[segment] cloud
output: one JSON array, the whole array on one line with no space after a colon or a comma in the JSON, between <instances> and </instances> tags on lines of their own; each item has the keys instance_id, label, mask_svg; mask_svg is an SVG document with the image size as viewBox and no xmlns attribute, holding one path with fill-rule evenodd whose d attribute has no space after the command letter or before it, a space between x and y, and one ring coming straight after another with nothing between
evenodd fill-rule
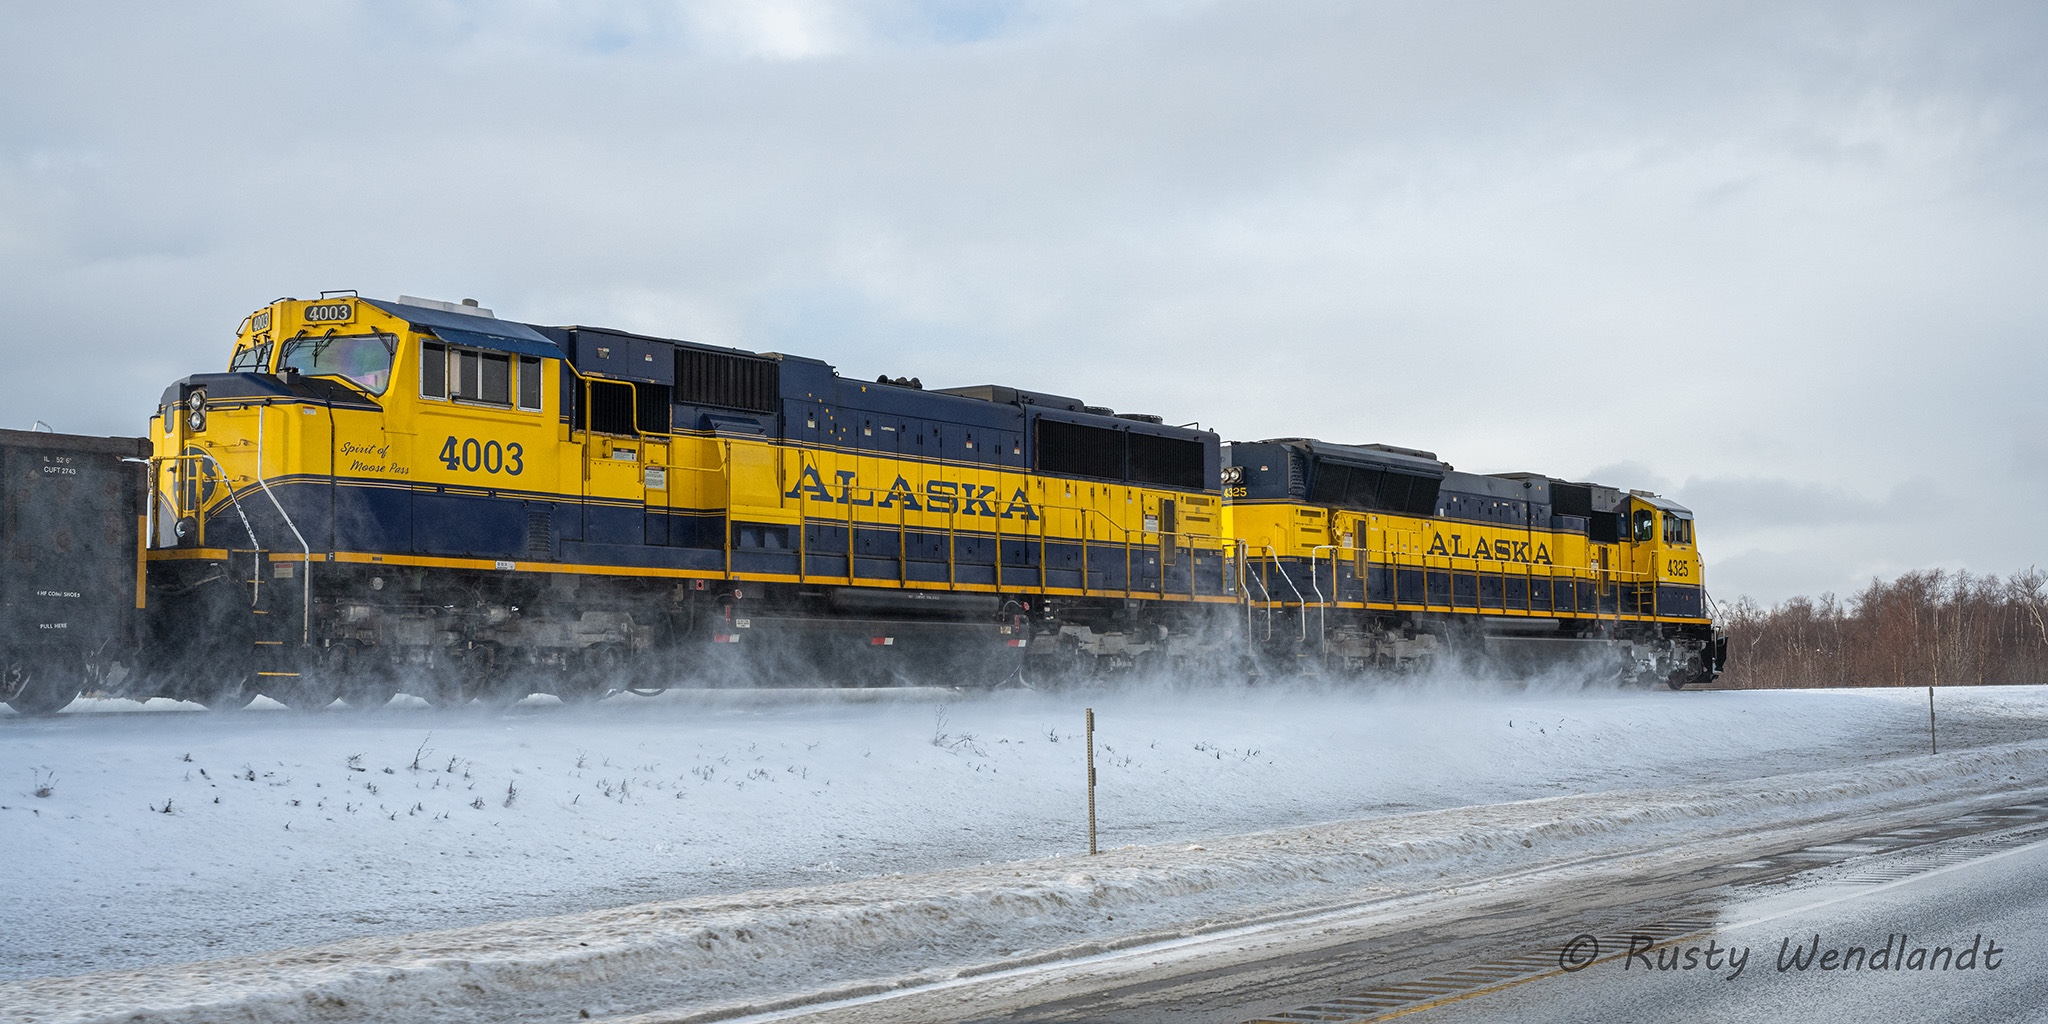
<instances>
[{"instance_id":1,"label":"cloud","mask_svg":"<svg viewBox=\"0 0 2048 1024\"><path fill-rule=\"evenodd\" d=\"M1791 523L1803 529L1831 528L1847 524L1897 524L1939 515L1945 496L1939 481L1923 476L1894 483L1882 497L1870 497L1841 488L1806 481L1766 478L1716 478L1689 480L1674 491L1681 501L1714 510L1717 528L1733 532L1772 529Z\"/></svg>"},{"instance_id":2,"label":"cloud","mask_svg":"<svg viewBox=\"0 0 2048 1024\"><path fill-rule=\"evenodd\" d=\"M1471 470L1626 470L1609 483L1677 492L1740 551L1805 516L1855 528L1894 565L2041 557L2039 542L1971 549L1964 536L2021 536L2042 490L2033 447L2048 314L2045 13L2024 6L1871 4L1131 4L914 2L446 3L26 5L0 41L0 301L9 311L0 420L132 432L170 379L222 365L232 325L271 297L328 288L478 298L512 318L591 323L817 356L856 372L917 375L930 384L1008 382L1215 426L1231 437L1309 435L1426 447ZM1775 599L1801 586L1781 571L1747 578L1731 556L1725 585ZM1869 563L1869 553L1834 549L1812 586Z\"/></svg>"}]
</instances>

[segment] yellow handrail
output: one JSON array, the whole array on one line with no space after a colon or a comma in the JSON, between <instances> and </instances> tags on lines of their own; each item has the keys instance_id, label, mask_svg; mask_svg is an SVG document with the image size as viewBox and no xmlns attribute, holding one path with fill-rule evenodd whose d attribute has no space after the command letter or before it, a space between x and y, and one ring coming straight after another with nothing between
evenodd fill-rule
<instances>
[{"instance_id":1,"label":"yellow handrail","mask_svg":"<svg viewBox=\"0 0 2048 1024\"><path fill-rule=\"evenodd\" d=\"M1544 565L1461 556L1391 553L1382 558L1380 562L1393 568L1419 568L1424 570L1484 572L1504 578L1513 573L1532 579L1540 577L1555 581L1590 581L1600 585L1603 592L1609 587L1624 586L1639 587L1656 579L1653 572L1587 567ZM1370 550L1353 545L1323 544L1309 548L1309 568L1319 607L1336 601L1335 595L1326 596L1321 593L1317 568L1320 552L1330 551L1333 574L1337 561L1336 552L1365 552L1371 557ZM1274 567L1278 569L1279 557L1270 544L1263 548ZM1305 608L1309 602L1294 587L1299 604ZM1427 608L1432 605L1426 592L1419 604ZM1656 614L1639 610L1628 614L1638 617ZM1623 614L1618 600L1613 615L1619 619ZM1292 579L1282 570L1281 575L1292 586ZM1398 593L1394 603L1419 603L1400 600ZM1550 613L1556 613L1554 596ZM1267 590L1267 602L1273 597Z\"/></svg>"},{"instance_id":2,"label":"yellow handrail","mask_svg":"<svg viewBox=\"0 0 2048 1024\"><path fill-rule=\"evenodd\" d=\"M1108 536L1103 538L1122 547L1125 559L1125 587L1109 591L1127 596L1142 593L1166 594L1166 571L1162 562L1157 588L1143 591L1131 587L1136 547L1145 546L1139 538L1148 533L1158 535L1164 543L1176 543L1183 538L1189 539L1191 556L1199 539L1210 538L1220 559L1228 550L1227 538L1173 531L1133 529L1115 521L1100 510L1086 505L1039 504L1040 513L1075 513L1083 526L1075 540L1082 546L1081 589L1085 595L1090 589L1090 542L1096 538L1095 521L1099 520ZM876 499L891 493L883 487L857 484L841 479L842 497L864 496L871 500L864 503L844 502L847 528L847 579L854 579L854 530L860 522L855 516L855 508L873 507ZM946 516L948 585L958 584L957 547L960 511L957 502L954 510L940 514ZM907 510L897 504L899 582L907 582ZM1047 587L1045 554L1048 543L1045 523L1051 515L1039 515L1039 588ZM997 587L1002 586L1002 529L999 521L995 533L994 573ZM809 490L797 493L799 520L809 522ZM807 537L799 543L799 579L807 575ZM804 451L797 448L798 470L817 468ZM1190 596L1194 595L1197 584L1190 569Z\"/></svg>"}]
</instances>

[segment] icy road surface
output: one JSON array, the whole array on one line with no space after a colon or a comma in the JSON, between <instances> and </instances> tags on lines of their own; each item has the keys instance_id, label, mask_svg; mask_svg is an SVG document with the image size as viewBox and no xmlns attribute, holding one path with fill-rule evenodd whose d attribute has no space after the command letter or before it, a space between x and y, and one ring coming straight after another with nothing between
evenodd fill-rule
<instances>
[{"instance_id":1,"label":"icy road surface","mask_svg":"<svg viewBox=\"0 0 2048 1024\"><path fill-rule=\"evenodd\" d=\"M0 978L22 979L173 965L363 936L359 954L385 949L374 937L617 908L579 923L514 926L494 939L510 949L576 933L609 934L664 917L633 905L692 899L696 912L743 924L755 890L806 887L842 910L903 885L859 879L1028 860L1069 874L1122 861L1085 861L1081 707L1095 706L1104 847L1147 846L1121 858L1142 875L1179 860L1239 895L1191 909L1302 902L1282 884L1304 869L1298 856L1259 894L1258 849L1299 851L1300 840L1253 840L1241 834L1339 821L1326 834L1385 848L1414 833L1424 854L1450 856L1488 830L1564 842L1637 823L1719 816L1734 827L1745 804L1870 800L1919 785L1931 793L2033 782L2048 732L2048 690L1996 688L1940 691L1943 757L1926 759L1926 691L1625 693L1433 685L1360 691L1135 687L1089 694L890 692L676 692L651 700L622 696L586 710L537 700L500 716L395 706L372 713L153 714L121 702L78 707L52 721L0 718L0 856L11 867L0 887ZM1073 931L1071 923L1024 898L1017 913L1045 916L1044 927L993 938L990 955L1014 955ZM1549 797L1578 801L1382 828L1362 820ZM1634 790L1681 789L1650 800Z\"/></svg>"}]
</instances>

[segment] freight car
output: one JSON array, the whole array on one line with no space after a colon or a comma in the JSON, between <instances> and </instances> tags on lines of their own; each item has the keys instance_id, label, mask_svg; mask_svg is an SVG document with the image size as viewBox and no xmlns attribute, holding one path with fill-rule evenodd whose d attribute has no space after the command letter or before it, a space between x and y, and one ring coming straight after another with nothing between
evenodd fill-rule
<instances>
[{"instance_id":1,"label":"freight car","mask_svg":"<svg viewBox=\"0 0 2048 1024\"><path fill-rule=\"evenodd\" d=\"M0 699L22 714L49 714L69 704L85 687L119 683L136 663L141 627L141 518L150 446L143 439L0 430Z\"/></svg>"}]
</instances>

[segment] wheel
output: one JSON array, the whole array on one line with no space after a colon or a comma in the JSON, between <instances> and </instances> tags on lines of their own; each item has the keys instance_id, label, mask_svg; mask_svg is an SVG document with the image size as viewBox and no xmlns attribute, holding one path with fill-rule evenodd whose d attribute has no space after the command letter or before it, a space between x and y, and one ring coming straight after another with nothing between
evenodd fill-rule
<instances>
[{"instance_id":1,"label":"wheel","mask_svg":"<svg viewBox=\"0 0 2048 1024\"><path fill-rule=\"evenodd\" d=\"M334 668L340 699L350 710L367 711L385 707L398 692L390 673L388 658L379 649L349 642L329 648L330 665Z\"/></svg>"},{"instance_id":2,"label":"wheel","mask_svg":"<svg viewBox=\"0 0 2048 1024\"><path fill-rule=\"evenodd\" d=\"M529 688L501 681L480 690L474 697L474 701L479 707L494 711L506 710L525 698L531 692Z\"/></svg>"},{"instance_id":3,"label":"wheel","mask_svg":"<svg viewBox=\"0 0 2048 1024\"><path fill-rule=\"evenodd\" d=\"M617 644L596 644L579 652L575 659L575 669L564 676L556 687L555 694L564 704L592 704L610 694L614 683L623 678L626 658L623 650Z\"/></svg>"},{"instance_id":4,"label":"wheel","mask_svg":"<svg viewBox=\"0 0 2048 1024\"><path fill-rule=\"evenodd\" d=\"M579 681L566 681L554 694L566 705L587 705L595 703L612 693L610 687L601 684Z\"/></svg>"},{"instance_id":5,"label":"wheel","mask_svg":"<svg viewBox=\"0 0 2048 1024\"><path fill-rule=\"evenodd\" d=\"M607 696L611 692L608 687L596 686L565 686L555 695L566 705L591 705Z\"/></svg>"},{"instance_id":6,"label":"wheel","mask_svg":"<svg viewBox=\"0 0 2048 1024\"><path fill-rule=\"evenodd\" d=\"M300 711L311 711L324 709L340 697L341 689L337 681L329 677L302 675L288 685L267 687L264 691L266 695L292 709Z\"/></svg>"},{"instance_id":7,"label":"wheel","mask_svg":"<svg viewBox=\"0 0 2048 1024\"><path fill-rule=\"evenodd\" d=\"M1132 654L1127 676L1132 679L1151 681L1159 680L1166 676L1169 665L1168 657L1161 651L1153 650Z\"/></svg>"},{"instance_id":8,"label":"wheel","mask_svg":"<svg viewBox=\"0 0 2048 1024\"><path fill-rule=\"evenodd\" d=\"M422 676L418 685L408 687L405 691L419 697L436 709L451 710L465 706L471 699L471 695L467 693L461 679L444 673L430 673Z\"/></svg>"},{"instance_id":9,"label":"wheel","mask_svg":"<svg viewBox=\"0 0 2048 1024\"><path fill-rule=\"evenodd\" d=\"M258 695L258 688L252 684L253 673L241 673L201 685L191 699L212 711L223 712L245 709Z\"/></svg>"},{"instance_id":10,"label":"wheel","mask_svg":"<svg viewBox=\"0 0 2048 1024\"><path fill-rule=\"evenodd\" d=\"M358 678L348 682L343 688L340 695L342 701L352 710L366 711L384 707L398 693L394 685L385 680L370 678Z\"/></svg>"},{"instance_id":11,"label":"wheel","mask_svg":"<svg viewBox=\"0 0 2048 1024\"><path fill-rule=\"evenodd\" d=\"M1020 663L1019 674L1020 682L1028 688L1051 691L1057 691L1082 683L1098 672L1097 658L1080 652L1077 642L1055 633L1032 638Z\"/></svg>"},{"instance_id":12,"label":"wheel","mask_svg":"<svg viewBox=\"0 0 2048 1024\"><path fill-rule=\"evenodd\" d=\"M401 672L408 681L401 687L402 691L418 697L437 709L450 710L466 706L477 694L480 668L489 666L492 650L472 651L461 648L443 648L428 652L428 660L423 664L407 664Z\"/></svg>"},{"instance_id":13,"label":"wheel","mask_svg":"<svg viewBox=\"0 0 2048 1024\"><path fill-rule=\"evenodd\" d=\"M505 710L536 691L533 672L523 667L475 673L470 680L469 690L476 704L492 711Z\"/></svg>"},{"instance_id":14,"label":"wheel","mask_svg":"<svg viewBox=\"0 0 2048 1024\"><path fill-rule=\"evenodd\" d=\"M82 691L82 682L63 682L67 675L48 666L38 667L17 663L7 665L0 675L0 692L13 693L5 702L18 713L26 716L43 717L55 715L79 696Z\"/></svg>"},{"instance_id":15,"label":"wheel","mask_svg":"<svg viewBox=\"0 0 2048 1024\"><path fill-rule=\"evenodd\" d=\"M459 665L462 698L490 710L501 710L514 704L533 691L523 671L522 659L517 651L508 652L493 644L477 644L466 651Z\"/></svg>"},{"instance_id":16,"label":"wheel","mask_svg":"<svg viewBox=\"0 0 2048 1024\"><path fill-rule=\"evenodd\" d=\"M299 658L299 676L289 679L280 679L265 686L265 694L294 710L307 711L323 709L340 697L350 660L347 646L338 645L325 648L310 648Z\"/></svg>"}]
</instances>

